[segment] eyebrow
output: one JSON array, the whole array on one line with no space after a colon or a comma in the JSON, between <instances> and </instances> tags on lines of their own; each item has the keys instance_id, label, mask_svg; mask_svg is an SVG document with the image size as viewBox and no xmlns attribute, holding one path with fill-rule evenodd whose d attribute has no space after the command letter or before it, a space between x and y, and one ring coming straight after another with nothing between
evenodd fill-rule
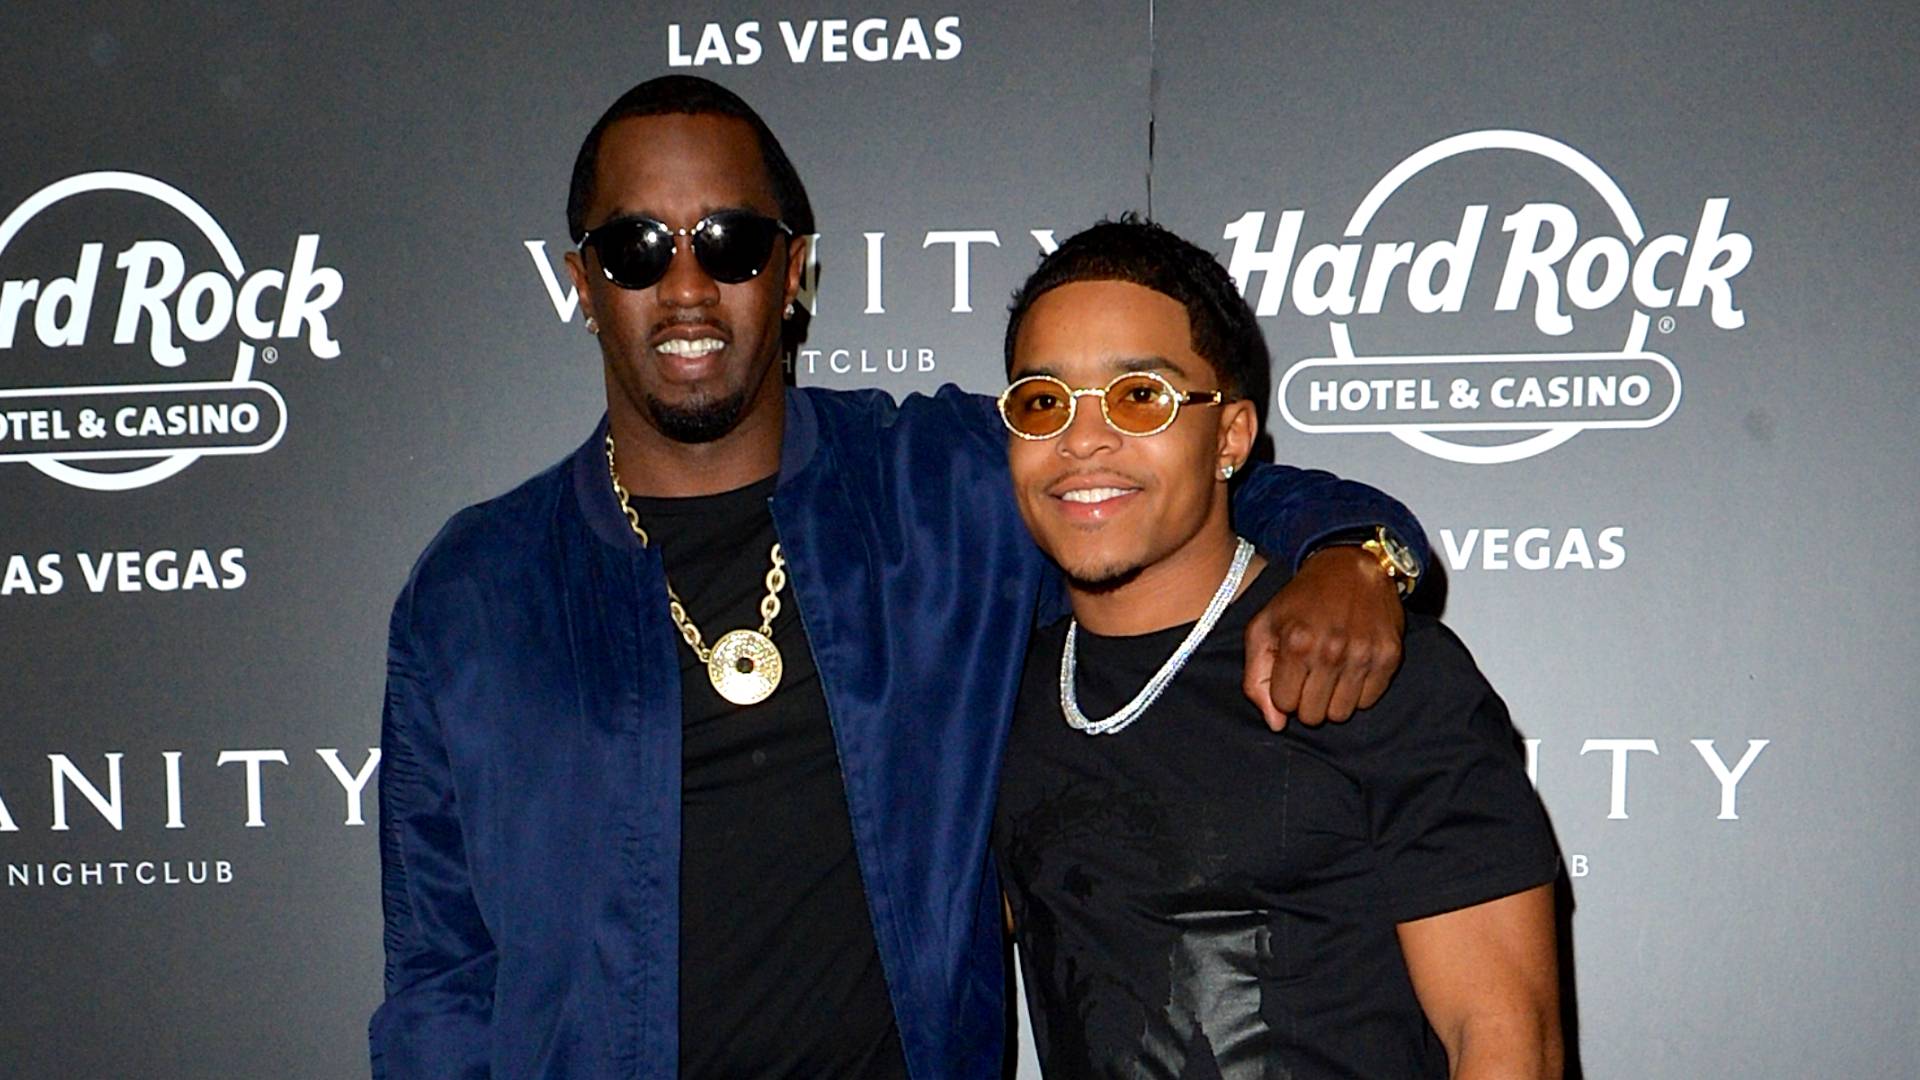
<instances>
[{"instance_id":1,"label":"eyebrow","mask_svg":"<svg viewBox=\"0 0 1920 1080\"><path fill-rule=\"evenodd\" d=\"M588 231L618 222L632 220L642 220L663 224L668 224L661 215L648 211L630 209L624 206L616 206L599 225L589 227ZM690 222L689 226L714 214L731 211L744 211L757 214L764 214L763 210L744 204L722 204L718 205L704 205L694 222ZM777 212L773 216L778 218Z\"/></svg>"},{"instance_id":2,"label":"eyebrow","mask_svg":"<svg viewBox=\"0 0 1920 1080\"><path fill-rule=\"evenodd\" d=\"M1136 356L1107 357L1101 362L1117 375L1138 372L1170 373L1184 377L1189 374L1183 367L1166 357L1154 354ZM1050 365L1043 364L1025 368L1017 373L1016 377L1043 375L1058 379L1062 378L1058 370Z\"/></svg>"},{"instance_id":3,"label":"eyebrow","mask_svg":"<svg viewBox=\"0 0 1920 1080\"><path fill-rule=\"evenodd\" d=\"M1186 375L1185 369L1167 357L1155 355L1114 358L1108 361L1109 365L1118 372L1124 373L1148 371Z\"/></svg>"}]
</instances>

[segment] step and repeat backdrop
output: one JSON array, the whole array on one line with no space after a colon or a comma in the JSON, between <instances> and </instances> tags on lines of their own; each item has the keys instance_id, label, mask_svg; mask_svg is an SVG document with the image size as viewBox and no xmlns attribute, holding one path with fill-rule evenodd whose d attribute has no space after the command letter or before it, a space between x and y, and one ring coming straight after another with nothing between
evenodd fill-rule
<instances>
[{"instance_id":1,"label":"step and repeat backdrop","mask_svg":"<svg viewBox=\"0 0 1920 1080\"><path fill-rule=\"evenodd\" d=\"M763 110L807 181L820 223L793 377L803 385L997 391L1005 298L1053 242L1107 214L1142 209L1219 254L1264 320L1276 362L1266 424L1279 460L1332 469L1394 491L1423 517L1437 565L1422 602L1441 607L1508 700L1566 857L1578 1069L1591 1077L1904 1077L1920 1074L1914 798L1920 437L1915 172L1920 23L1911 7L1289 5L870 3L854 9L728 2L539 9L501 2L428 12L367 3L158 10L152 5L10 5L0 11L9 69L0 121L0 370L0 1075L24 1077L346 1077L365 1074L365 1023L381 992L374 794L387 610L414 557L448 515L551 464L592 428L603 406L599 362L562 267L566 181L580 138L605 104L641 78L681 70L721 80Z\"/></svg>"}]
</instances>

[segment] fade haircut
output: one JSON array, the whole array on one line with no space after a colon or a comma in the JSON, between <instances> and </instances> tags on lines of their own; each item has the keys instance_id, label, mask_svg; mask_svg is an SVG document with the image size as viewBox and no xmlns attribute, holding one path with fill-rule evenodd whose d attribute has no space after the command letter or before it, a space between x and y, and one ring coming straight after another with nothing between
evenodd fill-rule
<instances>
[{"instance_id":1,"label":"fade haircut","mask_svg":"<svg viewBox=\"0 0 1920 1080\"><path fill-rule=\"evenodd\" d=\"M813 214L806 191L786 152L765 122L740 96L710 80L688 75L668 75L642 82L622 95L599 118L588 133L578 153L572 173L566 212L569 239L579 242L586 232L585 215L593 198L598 152L605 130L613 124L626 118L665 115L717 115L743 120L753 128L781 219L800 236L814 233Z\"/></svg>"},{"instance_id":2,"label":"fade haircut","mask_svg":"<svg viewBox=\"0 0 1920 1080\"><path fill-rule=\"evenodd\" d=\"M1006 370L1011 374L1017 333L1032 304L1043 294L1060 286L1085 281L1122 281L1148 288L1181 303L1188 317L1191 348L1212 367L1229 399L1250 399L1264 418L1271 358L1257 319L1226 271L1211 254L1174 233L1133 213L1126 213L1117 220L1104 220L1062 242L1013 295L1004 343Z\"/></svg>"}]
</instances>

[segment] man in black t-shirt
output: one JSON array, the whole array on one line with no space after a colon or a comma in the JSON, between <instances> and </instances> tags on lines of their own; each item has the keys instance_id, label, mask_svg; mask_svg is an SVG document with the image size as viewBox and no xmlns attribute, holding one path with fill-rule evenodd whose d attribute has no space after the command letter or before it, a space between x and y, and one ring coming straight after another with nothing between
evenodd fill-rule
<instances>
[{"instance_id":1,"label":"man in black t-shirt","mask_svg":"<svg viewBox=\"0 0 1920 1080\"><path fill-rule=\"evenodd\" d=\"M1068 575L1074 617L1035 637L1004 764L995 833L1042 1064L1051 1076L1280 1077L1546 1077L1561 1071L1552 891L1558 860L1544 814L1520 766L1506 711L1457 639L1433 620L1409 618L1401 675L1363 719L1339 730L1268 729L1240 691L1244 625L1290 575L1232 533L1226 482L1247 459L1258 425L1247 391L1266 362L1258 325L1220 266L1204 252L1154 225L1103 223L1060 245L1016 296L1006 342L1011 385L1000 400L1019 508L1033 535ZM1381 536L1372 547L1390 567L1398 556Z\"/></svg>"}]
</instances>

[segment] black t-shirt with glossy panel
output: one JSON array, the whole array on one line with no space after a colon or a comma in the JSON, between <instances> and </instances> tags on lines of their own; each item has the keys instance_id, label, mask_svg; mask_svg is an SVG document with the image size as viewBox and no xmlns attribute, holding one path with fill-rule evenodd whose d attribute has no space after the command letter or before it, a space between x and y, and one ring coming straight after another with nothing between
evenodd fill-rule
<instances>
[{"instance_id":1,"label":"black t-shirt with glossy panel","mask_svg":"<svg viewBox=\"0 0 1920 1080\"><path fill-rule=\"evenodd\" d=\"M1447 1060L1414 995L1396 935L1396 924L1508 895L1554 880L1558 856L1542 809L1523 771L1507 713L1456 637L1432 619L1409 615L1403 667L1383 699L1345 724L1271 732L1241 690L1243 628L1285 581L1284 572L1270 565L1235 601L1158 701L1120 733L1092 737L1066 725L1058 694L1065 621L1035 636L1003 768L994 844L1011 905L1040 1060L1050 1077L1445 1078ZM1135 637L1077 636L1079 703L1088 717L1103 718L1127 703L1175 651L1191 624Z\"/></svg>"},{"instance_id":2,"label":"black t-shirt with glossy panel","mask_svg":"<svg viewBox=\"0 0 1920 1080\"><path fill-rule=\"evenodd\" d=\"M769 699L744 708L719 697L693 650L679 646L683 698L683 767L680 958L680 1070L687 1077L846 1077L893 1080L907 1075L857 863L844 785L824 695L790 584L782 593L772 635L784 663L781 682ZM768 501L776 481L771 477L745 488L710 496L670 499L632 498L632 504L662 554L670 583L709 646L731 629L758 629L776 535Z\"/></svg>"}]
</instances>

